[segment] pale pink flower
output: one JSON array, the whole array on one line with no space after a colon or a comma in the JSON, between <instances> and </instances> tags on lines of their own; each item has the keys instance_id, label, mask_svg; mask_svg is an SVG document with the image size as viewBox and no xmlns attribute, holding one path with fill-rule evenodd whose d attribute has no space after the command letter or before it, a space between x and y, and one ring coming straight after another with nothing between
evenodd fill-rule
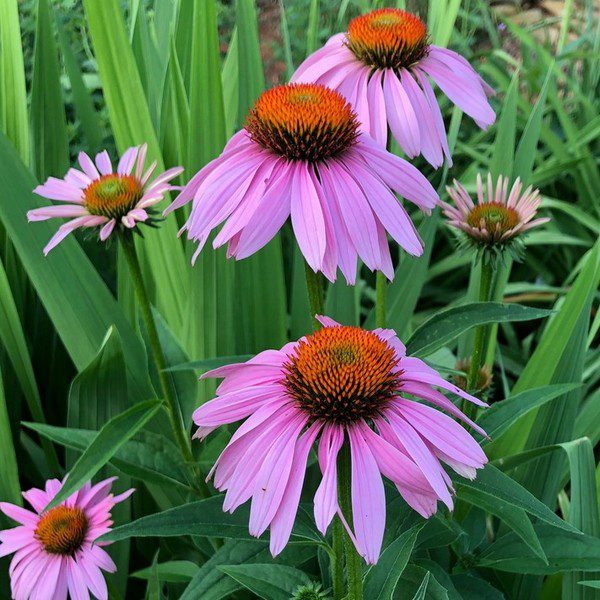
<instances>
[{"instance_id":1,"label":"pale pink flower","mask_svg":"<svg viewBox=\"0 0 600 600\"><path fill-rule=\"evenodd\" d=\"M429 43L425 24L415 15L396 8L383 8L357 17L350 22L348 32L336 34L320 49L307 58L299 67L292 78L292 82L316 82L337 90L345 96L355 109L363 130L368 133L384 148L387 142L388 124L394 137L407 156L411 158L421 154L434 167L442 166L445 156L451 166L451 159L443 119L429 79L433 80L454 104L474 119L483 130L494 122L495 115L486 98L494 92L462 56L453 51Z\"/></svg>"},{"instance_id":2,"label":"pale pink flower","mask_svg":"<svg viewBox=\"0 0 600 600\"><path fill-rule=\"evenodd\" d=\"M418 358L406 357L405 348L392 329L377 329L373 331L340 325L328 317L318 317L324 328L278 350L266 350L245 363L223 366L204 375L225 378L217 389L217 397L195 410L193 418L198 427L195 437L202 438L221 425L243 420L209 474L218 490L226 490L223 509L230 512L251 498L249 532L258 538L270 525L270 546L273 556L281 552L290 537L299 503L309 452L318 437L318 462L323 477L314 497L314 514L317 527L324 534L336 512L343 519L338 502L337 479L337 457L343 442L350 445L353 526L346 525L357 549L368 563L375 563L380 555L385 525L386 505L382 474L391 480L407 503L424 518L436 513L438 499L452 510L452 483L441 463L445 463L461 475L472 479L487 460L478 443L455 421L438 409L442 409L486 435L435 387L447 390L480 406L485 404L447 381ZM407 398L407 394L425 401L433 406Z\"/></svg>"},{"instance_id":3,"label":"pale pink flower","mask_svg":"<svg viewBox=\"0 0 600 600\"><path fill-rule=\"evenodd\" d=\"M454 187L446 187L448 194L454 200L455 206L444 202L440 203L448 220L448 224L462 231L477 245L489 247L506 245L525 232L550 220L546 217L534 219L541 201L539 191L529 186L523 191L523 185L518 177L509 192L509 177L499 176L495 188L492 181L492 176L488 172L486 191L483 185L481 175L477 174L477 202L473 202L470 195L458 181L454 180Z\"/></svg>"},{"instance_id":4,"label":"pale pink flower","mask_svg":"<svg viewBox=\"0 0 600 600\"><path fill-rule=\"evenodd\" d=\"M182 230L187 230L188 237L199 242L194 258L199 254L213 229L226 222L212 242L215 248L228 243L228 256L242 259L253 254L272 239L290 216L293 231L306 261L314 271L320 271L331 281L335 280L338 265L349 283L355 283L358 256L370 270L382 270L390 280L394 276L386 232L411 255L422 254L422 243L406 211L393 192L400 194L428 213L438 202L438 195L425 177L413 166L377 145L368 135L359 132L356 117L348 103L336 92L319 85L297 84L276 87L264 93L250 113L244 129L233 136L221 155L196 174L165 213L180 207L193 199L193 206L188 220Z\"/></svg>"},{"instance_id":5,"label":"pale pink flower","mask_svg":"<svg viewBox=\"0 0 600 600\"><path fill-rule=\"evenodd\" d=\"M45 599L66 600L68 593L73 600L89 599L89 591L99 600L108 599L107 587L102 571L115 572L116 566L102 546L107 544L95 541L110 530L112 524L111 511L115 505L129 497L134 490L129 490L115 497L110 492L114 477L93 485L89 482L57 506L46 511L46 507L61 489L62 483L56 479L47 480L45 490L34 488L22 494L34 509L33 511L8 503L0 503L0 511L21 525L0 532L0 558L14 553L9 569L13 600Z\"/></svg>"},{"instance_id":6,"label":"pale pink flower","mask_svg":"<svg viewBox=\"0 0 600 600\"><path fill-rule=\"evenodd\" d=\"M84 152L79 153L79 163L82 170L71 168L62 180L51 176L43 185L38 186L33 190L38 195L65 203L30 210L27 214L29 221L41 221L53 218L67 218L72 219L61 226L43 250L45 255L76 228L102 226L99 236L101 241L105 241L116 227L134 228L138 222L143 222L149 219L152 207L161 201L166 193L174 188L168 183L183 171L183 167L171 168L149 182L156 165L156 161L144 172L147 145L128 148L122 156L115 171L107 151L98 153L94 161Z\"/></svg>"}]
</instances>

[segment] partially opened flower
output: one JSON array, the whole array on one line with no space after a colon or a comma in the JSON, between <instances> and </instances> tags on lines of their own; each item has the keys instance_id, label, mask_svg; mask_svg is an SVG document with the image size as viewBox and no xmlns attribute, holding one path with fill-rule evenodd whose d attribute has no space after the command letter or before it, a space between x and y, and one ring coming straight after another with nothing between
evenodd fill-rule
<instances>
[{"instance_id":1,"label":"partially opened flower","mask_svg":"<svg viewBox=\"0 0 600 600\"><path fill-rule=\"evenodd\" d=\"M386 506L382 474L391 480L408 504L426 518L436 513L438 499L452 509L452 484L442 462L469 479L486 463L486 455L467 431L440 408L484 433L436 388L447 390L480 406L485 404L447 381L420 359L405 356L405 348L391 329L366 330L356 327L342 326L327 317L318 317L324 328L278 350L266 350L245 363L220 367L204 376L225 378L217 390L217 398L199 407L192 416L199 427L195 436L202 438L221 425L244 420L211 470L216 488L226 491L223 509L230 512L251 498L249 531L258 537L270 526L270 548L274 556L282 550L290 537L304 480L309 451L318 437L318 462L323 476L314 498L314 514L318 529L324 534L336 512L345 523L357 549L369 564L377 561L381 548L385 524ZM337 458L343 443L350 445L353 526L346 523L338 505ZM424 400L431 405L405 397L409 395Z\"/></svg>"},{"instance_id":2,"label":"partially opened flower","mask_svg":"<svg viewBox=\"0 0 600 600\"><path fill-rule=\"evenodd\" d=\"M409 158L421 154L434 168L443 165L444 154L451 165L451 159L441 112L429 80L430 77L455 104L485 129L495 121L495 115L487 100L492 91L464 58L455 52L429 43L426 25L415 15L397 8L382 8L355 18L350 22L347 32L337 34L330 38L326 45L307 58L299 67L292 78L292 82L316 82L338 90L349 100L356 111L363 130L367 132L382 146L386 146L388 124L395 139Z\"/></svg>"},{"instance_id":3,"label":"partially opened flower","mask_svg":"<svg viewBox=\"0 0 600 600\"><path fill-rule=\"evenodd\" d=\"M226 222L212 242L215 248L228 243L228 255L240 259L248 257L270 241L290 216L294 233L306 261L314 271L321 271L333 282L338 265L349 283L355 283L357 256L372 270L382 270L391 280L393 273L386 231L411 255L422 254L422 243L406 211L394 195L394 191L428 212L437 204L438 196L426 178L414 167L375 144L369 136L360 132L355 113L341 95L320 85L299 84L280 86L267 91L259 98L247 119L245 127L232 138L221 155L196 174L166 212L177 209L193 199L193 208L184 229L190 238L200 243L194 257L198 255L213 229Z\"/></svg>"},{"instance_id":4,"label":"partially opened flower","mask_svg":"<svg viewBox=\"0 0 600 600\"><path fill-rule=\"evenodd\" d=\"M93 486L89 482L59 505L45 512L45 508L61 489L61 482L55 479L48 480L44 490L34 488L22 494L34 510L30 510L8 503L0 503L0 511L21 525L0 532L0 558L14 553L9 569L12 597L16 600L41 599L66 600L68 593L72 599L89 599L89 591L99 600L108 599L107 587L102 571L115 572L115 564L97 539L109 531L112 524L111 511L116 504L126 499L134 490L130 490L117 496L110 493L112 484L116 478L109 478Z\"/></svg>"},{"instance_id":5,"label":"partially opened flower","mask_svg":"<svg viewBox=\"0 0 600 600\"><path fill-rule=\"evenodd\" d=\"M477 174L477 202L473 201L470 195L458 181L454 180L454 187L447 187L447 192L456 205L441 203L444 213L449 219L448 224L464 233L469 241L480 249L491 251L495 253L508 248L515 249L514 245L523 233L550 220L549 218L534 218L541 201L539 191L529 186L523 191L523 185L518 177L509 192L509 177L499 176L495 188L492 181L492 176L488 172L486 189L484 190L481 175Z\"/></svg>"},{"instance_id":6,"label":"partially opened flower","mask_svg":"<svg viewBox=\"0 0 600 600\"><path fill-rule=\"evenodd\" d=\"M30 210L27 214L29 221L40 221L52 218L67 218L72 219L62 225L43 250L45 255L76 228L102 226L99 236L102 241L106 240L116 227L134 228L138 222L147 221L151 215L151 209L163 199L165 193L173 189L169 182L183 171L183 167L173 167L149 182L156 166L156 161L145 171L146 143L141 146L127 149L114 170L107 151L96 154L95 162L84 152L79 153L79 161L82 171L71 167L63 179L51 177L42 185L37 186L34 191L38 195L64 203Z\"/></svg>"}]
</instances>

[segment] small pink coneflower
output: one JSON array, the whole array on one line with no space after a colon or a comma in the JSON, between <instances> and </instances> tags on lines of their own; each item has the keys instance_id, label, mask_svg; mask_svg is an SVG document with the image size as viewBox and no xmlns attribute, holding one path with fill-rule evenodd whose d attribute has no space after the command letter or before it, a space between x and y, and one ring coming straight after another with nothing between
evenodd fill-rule
<instances>
[{"instance_id":1,"label":"small pink coneflower","mask_svg":"<svg viewBox=\"0 0 600 600\"><path fill-rule=\"evenodd\" d=\"M441 112L429 80L430 77L454 103L484 129L494 122L495 115L487 100L492 90L463 57L455 52L429 43L426 25L414 14L395 8L382 8L355 18L349 23L348 32L333 35L324 47L315 52L303 62L292 77L292 82L316 82L337 90L345 96L356 110L363 130L370 134L381 146L386 146L388 124L394 137L407 156L412 158L422 153L425 159L436 168L443 165L444 154L451 165L451 159Z\"/></svg>"},{"instance_id":2,"label":"small pink coneflower","mask_svg":"<svg viewBox=\"0 0 600 600\"><path fill-rule=\"evenodd\" d=\"M84 152L79 153L79 163L82 170L70 168L63 180L51 176L43 185L38 186L33 190L38 195L65 203L30 210L27 214L29 221L41 221L53 218L68 218L72 219L60 227L43 250L45 255L70 233L77 228L102 226L99 237L104 242L116 227L134 228L138 222L143 222L151 218L151 208L162 200L165 193L174 188L168 183L183 171L183 167L174 167L164 172L149 183L150 178L156 166L156 161L144 172L147 145L126 149L114 171L107 151L98 153L94 161Z\"/></svg>"},{"instance_id":3,"label":"small pink coneflower","mask_svg":"<svg viewBox=\"0 0 600 600\"><path fill-rule=\"evenodd\" d=\"M0 511L21 525L0 532L0 558L14 553L9 569L13 600L43 599L66 600L68 593L72 599L89 599L89 591L99 600L108 599L107 587L102 571L113 572L117 569L111 558L101 546L106 544L95 540L109 531L112 524L111 511L115 505L129 497L134 490L129 490L115 497L110 492L114 478L109 478L93 486L89 482L59 505L45 512L46 507L61 489L62 483L58 479L47 480L44 490L34 488L22 494L35 511L7 503L0 503Z\"/></svg>"},{"instance_id":4,"label":"small pink coneflower","mask_svg":"<svg viewBox=\"0 0 600 600\"><path fill-rule=\"evenodd\" d=\"M411 255L422 254L422 243L406 211L394 195L393 190L428 212L438 203L438 196L429 182L415 167L380 147L367 135L360 132L355 113L341 95L320 85L297 84L280 86L267 91L259 98L247 119L245 127L232 138L221 155L196 174L165 213L180 207L193 199L191 214L182 231L187 229L188 237L199 242L195 260L214 228L227 221L212 242L215 248L228 243L228 256L242 259L253 254L272 239L290 216L294 233L306 261L315 272L320 271L331 281L335 280L338 265L349 283L355 283L358 255L370 270L382 270L391 280L393 271L386 231Z\"/></svg>"},{"instance_id":5,"label":"small pink coneflower","mask_svg":"<svg viewBox=\"0 0 600 600\"><path fill-rule=\"evenodd\" d=\"M441 463L445 463L469 479L488 461L477 442L453 419L436 409L441 408L485 434L435 387L447 390L483 407L484 403L445 380L420 359L405 356L405 347L391 329L368 330L340 325L328 317L318 317L324 328L278 350L266 350L245 363L223 366L204 375L225 378L217 390L217 398L197 408L192 418L199 427L194 437L203 438L219 426L244 419L209 474L218 490L226 490L223 509L230 512L251 498L249 531L259 537L270 525L270 546L273 556L281 552L290 537L304 480L309 451L318 437L318 461L323 477L314 498L314 514L318 529L324 534L336 512L345 523L338 502L337 479L337 455L344 443L350 444L353 527L345 524L358 552L371 564L377 561L383 540L386 506L382 474L391 480L407 503L425 518L436 513L438 499L452 509L452 483ZM425 400L436 408L408 398L407 394Z\"/></svg>"},{"instance_id":6,"label":"small pink coneflower","mask_svg":"<svg viewBox=\"0 0 600 600\"><path fill-rule=\"evenodd\" d=\"M471 242L478 247L499 250L509 245L525 232L550 220L549 218L534 218L541 201L539 191L529 186L523 191L523 186L519 178L516 179L509 193L509 177L499 176L495 188L492 182L492 175L488 173L486 190L484 191L481 175L477 174L477 204L472 200L470 195L458 181L454 180L454 187L446 187L448 194L455 201L455 206L444 202L440 203L448 220L448 224L464 233Z\"/></svg>"}]
</instances>

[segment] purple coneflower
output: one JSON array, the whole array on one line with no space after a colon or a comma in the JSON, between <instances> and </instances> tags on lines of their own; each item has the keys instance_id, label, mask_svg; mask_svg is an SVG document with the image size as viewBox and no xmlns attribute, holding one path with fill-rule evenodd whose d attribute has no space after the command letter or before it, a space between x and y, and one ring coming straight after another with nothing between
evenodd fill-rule
<instances>
[{"instance_id":1,"label":"purple coneflower","mask_svg":"<svg viewBox=\"0 0 600 600\"><path fill-rule=\"evenodd\" d=\"M539 191L529 186L523 192L523 185L518 177L509 192L509 177L499 176L495 188L492 182L492 175L488 173L486 190L484 191L481 175L477 174L477 202L473 202L470 195L458 181L454 180L454 187L446 187L448 194L454 200L455 206L442 202L441 205L450 225L463 232L471 242L479 248L497 251L508 246L525 232L550 220L548 217L534 219L541 201Z\"/></svg>"},{"instance_id":2,"label":"purple coneflower","mask_svg":"<svg viewBox=\"0 0 600 600\"><path fill-rule=\"evenodd\" d=\"M293 526L303 484L309 451L318 437L318 461L323 477L313 501L317 527L323 534L337 512L359 552L369 564L377 561L383 540L386 506L382 474L391 480L407 503L424 518L436 513L438 499L452 509L452 483L441 463L445 463L464 477L472 478L488 460L476 441L454 420L436 408L441 408L485 434L435 387L445 389L480 406L485 404L444 379L420 359L405 356L405 347L391 329L368 330L340 325L328 317L317 317L325 327L279 350L266 350L245 363L223 366L204 375L225 378L217 390L217 397L196 410L192 418L199 427L195 436L202 438L221 425L244 419L211 471L216 488L227 491L222 509L231 511L252 498L249 527L251 535L259 536L270 526L270 549L276 556L287 543ZM353 525L346 523L339 507L337 482L337 456L344 442L349 444L351 460L351 486ZM406 395L420 398L435 407L410 399Z\"/></svg>"},{"instance_id":3,"label":"purple coneflower","mask_svg":"<svg viewBox=\"0 0 600 600\"><path fill-rule=\"evenodd\" d=\"M173 189L169 182L183 171L183 167L174 167L164 172L149 183L150 178L156 166L156 161L144 172L144 166L147 146L143 146L127 148L114 171L107 150L96 154L95 162L84 152L79 153L79 162L82 170L70 168L63 180L51 176L43 185L36 186L34 192L40 196L66 203L62 205L54 205L30 210L27 214L29 221L40 221L52 218L68 218L72 219L60 227L43 250L45 255L74 230L81 227L93 227L102 226L100 233L100 240L105 241L116 227L134 228L136 223L148 220L150 209L163 199L165 193Z\"/></svg>"},{"instance_id":4,"label":"purple coneflower","mask_svg":"<svg viewBox=\"0 0 600 600\"><path fill-rule=\"evenodd\" d=\"M104 543L95 541L109 531L112 524L111 511L116 504L126 499L134 490L130 490L114 497L110 492L114 478L109 478L93 486L89 482L59 505L47 511L43 510L62 488L58 479L47 480L45 490L34 488L22 494L35 511L31 511L9 503L0 503L0 511L21 525L0 532L0 558L14 553L9 569L12 597L16 600L27 600L31 598L51 598L55 600L66 600L68 593L72 599L89 599L89 591L99 600L108 599L107 587L102 571L115 572L115 564L103 548Z\"/></svg>"},{"instance_id":5,"label":"purple coneflower","mask_svg":"<svg viewBox=\"0 0 600 600\"><path fill-rule=\"evenodd\" d=\"M325 46L307 58L292 77L292 82L316 82L338 90L347 98L356 111L363 130L367 132L382 146L386 146L388 124L394 137L407 156L412 158L422 153L426 160L436 168L442 165L445 155L450 165L451 160L442 116L429 80L430 77L455 104L485 129L495 121L495 115L487 100L492 90L463 57L455 52L429 43L425 24L414 14L395 8L383 8L355 18L350 23L347 32L334 35Z\"/></svg>"},{"instance_id":6,"label":"purple coneflower","mask_svg":"<svg viewBox=\"0 0 600 600\"><path fill-rule=\"evenodd\" d=\"M320 85L292 84L272 88L260 97L248 117L244 128L231 139L221 155L195 175L166 212L176 209L193 199L193 208L184 229L190 238L200 243L194 257L198 255L213 229L226 222L212 242L215 248L228 242L228 255L240 259L250 256L270 241L290 216L294 233L306 261L315 272L321 271L331 281L335 280L338 265L349 283L353 284L356 276L357 256L372 270L381 270L391 280L393 271L386 231L411 255L422 254L422 243L406 211L394 195L394 191L428 212L438 203L438 196L429 182L415 167L376 144L368 135L360 132L355 113L341 95Z\"/></svg>"}]
</instances>

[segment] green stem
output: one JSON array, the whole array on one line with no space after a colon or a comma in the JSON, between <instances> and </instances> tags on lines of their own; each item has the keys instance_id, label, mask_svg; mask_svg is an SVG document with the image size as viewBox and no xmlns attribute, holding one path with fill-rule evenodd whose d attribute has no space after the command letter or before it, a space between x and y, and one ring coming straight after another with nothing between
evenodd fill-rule
<instances>
[{"instance_id":1,"label":"green stem","mask_svg":"<svg viewBox=\"0 0 600 600\"><path fill-rule=\"evenodd\" d=\"M376 271L376 303L375 308L376 326L379 328L386 328L386 315L387 293L387 277L380 271Z\"/></svg>"},{"instance_id":2,"label":"green stem","mask_svg":"<svg viewBox=\"0 0 600 600\"><path fill-rule=\"evenodd\" d=\"M484 361L486 333L488 326L482 325L477 327L475 334L470 367L467 380L467 390L471 392L477 391L478 373ZM494 270L494 266L490 258L486 261L482 260L481 265L479 292L479 301L484 302L489 301L491 290ZM468 402L465 411L470 417L476 408L469 403Z\"/></svg>"},{"instance_id":3,"label":"green stem","mask_svg":"<svg viewBox=\"0 0 600 600\"><path fill-rule=\"evenodd\" d=\"M140 307L142 316L147 332L151 351L158 374L161 389L173 433L185 463L191 474L194 487L204 496L209 496L209 491L198 470L191 448L190 438L185 428L179 407L173 396L172 389L166 371L166 363L159 338L154 317L144 283L139 261L136 251L132 233L128 231L120 232L119 237L124 256L128 265L132 281Z\"/></svg>"},{"instance_id":4,"label":"green stem","mask_svg":"<svg viewBox=\"0 0 600 600\"><path fill-rule=\"evenodd\" d=\"M324 312L324 291L323 278L320 273L315 273L309 265L305 261L305 274L310 307L311 317L313 321L313 329L318 330L321 325L315 317L315 315L322 315Z\"/></svg>"},{"instance_id":5,"label":"green stem","mask_svg":"<svg viewBox=\"0 0 600 600\"><path fill-rule=\"evenodd\" d=\"M342 600L345 595L344 575L343 554L343 538L344 534L342 522L336 514L333 521L333 542L332 544L333 556L331 556L331 570L332 576L333 600Z\"/></svg>"},{"instance_id":6,"label":"green stem","mask_svg":"<svg viewBox=\"0 0 600 600\"><path fill-rule=\"evenodd\" d=\"M344 538L345 559L347 580L347 591L346 600L363 600L362 572L362 560L355 547L353 542L344 528L343 534ZM348 524L352 527L351 478L351 461L350 448L348 442L345 442L340 451L338 462L338 492L340 508Z\"/></svg>"}]
</instances>

